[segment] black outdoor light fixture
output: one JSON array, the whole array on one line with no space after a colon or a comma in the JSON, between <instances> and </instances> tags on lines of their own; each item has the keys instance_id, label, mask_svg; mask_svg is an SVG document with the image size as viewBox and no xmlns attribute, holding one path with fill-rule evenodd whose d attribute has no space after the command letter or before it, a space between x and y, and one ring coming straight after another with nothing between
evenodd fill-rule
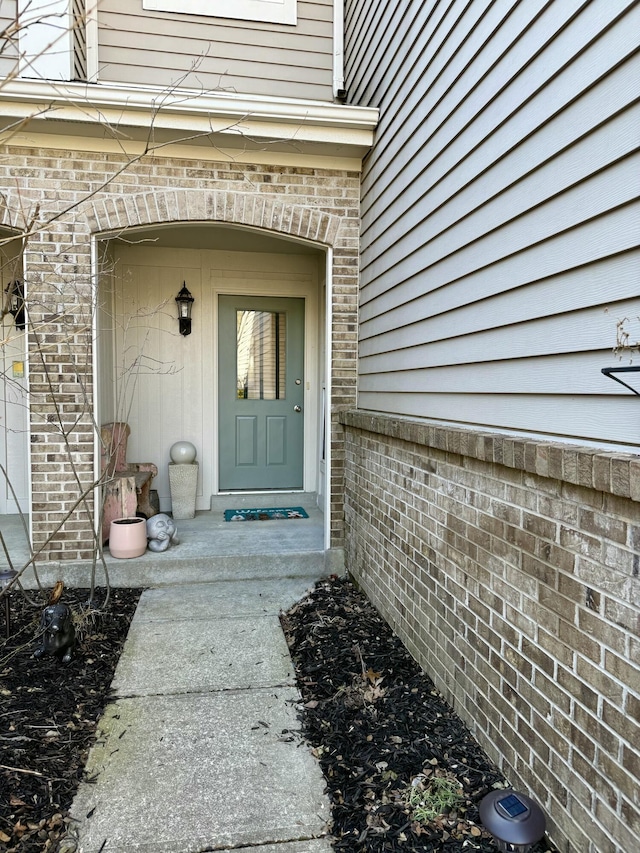
<instances>
[{"instance_id":1,"label":"black outdoor light fixture","mask_svg":"<svg viewBox=\"0 0 640 853\"><path fill-rule=\"evenodd\" d=\"M14 318L16 328L21 331L24 331L26 323L25 318L25 304L23 283L17 280L9 283L5 289L9 302L8 311Z\"/></svg>"},{"instance_id":2,"label":"black outdoor light fixture","mask_svg":"<svg viewBox=\"0 0 640 853\"><path fill-rule=\"evenodd\" d=\"M480 819L487 830L492 834L500 853L527 853L544 836L546 825L544 813L538 804L526 795L508 789L492 792L484 797L479 806Z\"/></svg>"},{"instance_id":3,"label":"black outdoor light fixture","mask_svg":"<svg viewBox=\"0 0 640 853\"><path fill-rule=\"evenodd\" d=\"M178 305L179 331L181 335L186 336L191 333L191 314L194 298L186 287L186 282L183 282L183 286L175 300Z\"/></svg>"}]
</instances>

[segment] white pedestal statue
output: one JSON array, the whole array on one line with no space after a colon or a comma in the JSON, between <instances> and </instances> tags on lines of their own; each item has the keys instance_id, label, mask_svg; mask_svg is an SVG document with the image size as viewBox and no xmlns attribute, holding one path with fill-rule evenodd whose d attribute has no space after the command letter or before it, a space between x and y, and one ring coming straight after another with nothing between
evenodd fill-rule
<instances>
[{"instance_id":1,"label":"white pedestal statue","mask_svg":"<svg viewBox=\"0 0 640 853\"><path fill-rule=\"evenodd\" d=\"M196 452L195 446L189 442L181 441L171 446L170 454L172 461L168 466L172 508L172 515L174 519L189 519L195 517L195 510L199 464L195 462Z\"/></svg>"}]
</instances>

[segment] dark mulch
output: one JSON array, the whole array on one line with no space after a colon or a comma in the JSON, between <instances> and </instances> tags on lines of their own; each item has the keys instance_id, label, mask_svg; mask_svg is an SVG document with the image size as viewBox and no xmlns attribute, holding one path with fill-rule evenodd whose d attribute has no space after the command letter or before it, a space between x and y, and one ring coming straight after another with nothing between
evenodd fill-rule
<instances>
[{"instance_id":1,"label":"dark mulch","mask_svg":"<svg viewBox=\"0 0 640 853\"><path fill-rule=\"evenodd\" d=\"M88 590L65 590L61 600L72 608L78 630L77 652L70 664L63 664L53 657L33 658L41 611L47 600L35 607L29 604L19 591L11 595L11 637L6 639L4 599L0 599L0 850L10 853L42 853L55 850L59 839L65 834L68 821L67 812L82 775L89 748L93 741L97 722L108 700L111 681L141 591L136 589L112 589L108 604L104 608L105 590L96 590L93 606L88 608Z\"/></svg>"},{"instance_id":2,"label":"dark mulch","mask_svg":"<svg viewBox=\"0 0 640 853\"><path fill-rule=\"evenodd\" d=\"M332 804L334 848L339 851L444 851L448 853L493 852L498 850L479 822L478 804L488 792L507 783L460 720L363 595L345 578L320 582L311 594L282 617L304 702L302 728L322 766ZM424 788L434 776L461 782L464 801L453 810L430 821L418 821L407 800L412 780ZM539 853L553 849L542 841L532 851Z\"/></svg>"},{"instance_id":3,"label":"dark mulch","mask_svg":"<svg viewBox=\"0 0 640 853\"><path fill-rule=\"evenodd\" d=\"M304 699L303 727L324 771L332 807L336 851L425 851L494 853L497 849L480 825L477 807L484 794L505 781L461 722L362 594L343 578L320 582L313 593L282 617ZM13 632L5 641L4 601L0 600L0 850L4 853L53 853L67 829L69 808L78 785L98 721L109 698L109 687L141 590L113 589L108 607L101 607L105 592L99 589L92 609L87 607L87 591L65 589L62 600L73 608L80 625L77 655L67 666L52 658L33 659L42 604L33 608L16 592L11 597ZM463 789L463 801L456 809L429 822L416 820L407 802L407 787L418 777L426 786L433 777L459 779ZM541 842L532 853L553 849Z\"/></svg>"}]
</instances>

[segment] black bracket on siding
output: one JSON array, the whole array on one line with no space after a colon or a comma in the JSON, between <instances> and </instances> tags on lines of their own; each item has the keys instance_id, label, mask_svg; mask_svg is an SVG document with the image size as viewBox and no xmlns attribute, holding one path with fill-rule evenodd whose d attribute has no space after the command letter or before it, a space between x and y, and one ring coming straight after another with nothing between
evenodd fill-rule
<instances>
[{"instance_id":1,"label":"black bracket on siding","mask_svg":"<svg viewBox=\"0 0 640 853\"><path fill-rule=\"evenodd\" d=\"M640 372L640 365L635 366L615 367L607 367L601 369L602 374L621 384L630 390L636 395L640 396L640 392L636 390L621 379L612 374L617 373Z\"/></svg>"}]
</instances>

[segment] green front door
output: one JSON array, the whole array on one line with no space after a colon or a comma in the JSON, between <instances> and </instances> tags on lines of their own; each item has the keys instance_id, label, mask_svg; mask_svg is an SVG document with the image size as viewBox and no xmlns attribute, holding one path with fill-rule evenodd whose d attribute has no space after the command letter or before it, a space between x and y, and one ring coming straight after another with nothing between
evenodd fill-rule
<instances>
[{"instance_id":1,"label":"green front door","mask_svg":"<svg viewBox=\"0 0 640 853\"><path fill-rule=\"evenodd\" d=\"M304 299L293 298L235 296L219 296L219 487L220 491L241 490L301 489L303 485L304 412Z\"/></svg>"}]
</instances>

